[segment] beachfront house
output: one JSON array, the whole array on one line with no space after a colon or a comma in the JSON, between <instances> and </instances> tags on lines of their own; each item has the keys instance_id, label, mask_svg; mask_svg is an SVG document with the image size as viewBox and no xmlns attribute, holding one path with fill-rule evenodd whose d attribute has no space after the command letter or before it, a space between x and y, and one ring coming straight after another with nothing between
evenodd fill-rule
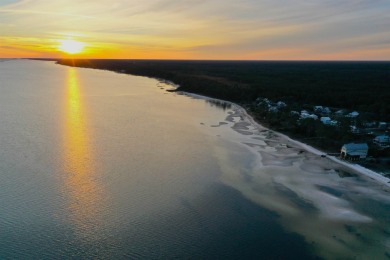
<instances>
[{"instance_id":1,"label":"beachfront house","mask_svg":"<svg viewBox=\"0 0 390 260\"><path fill-rule=\"evenodd\" d=\"M355 111L352 112L345 116L351 118L355 118L359 116L359 112Z\"/></svg>"},{"instance_id":2,"label":"beachfront house","mask_svg":"<svg viewBox=\"0 0 390 260\"><path fill-rule=\"evenodd\" d=\"M342 146L340 157L343 159L352 160L356 160L365 159L367 156L368 151L368 147L367 143L350 143Z\"/></svg>"},{"instance_id":3,"label":"beachfront house","mask_svg":"<svg viewBox=\"0 0 390 260\"><path fill-rule=\"evenodd\" d=\"M300 116L300 113L297 111L290 111L290 116Z\"/></svg>"},{"instance_id":4,"label":"beachfront house","mask_svg":"<svg viewBox=\"0 0 390 260\"><path fill-rule=\"evenodd\" d=\"M376 128L376 127L378 123L375 121L371 121L369 122L364 122L363 125L364 127L369 128Z\"/></svg>"},{"instance_id":5,"label":"beachfront house","mask_svg":"<svg viewBox=\"0 0 390 260\"><path fill-rule=\"evenodd\" d=\"M342 116L347 112L343 109L336 111L335 114L337 116Z\"/></svg>"},{"instance_id":6,"label":"beachfront house","mask_svg":"<svg viewBox=\"0 0 390 260\"><path fill-rule=\"evenodd\" d=\"M361 133L361 129L354 125L350 125L350 129L351 133L357 134Z\"/></svg>"},{"instance_id":7,"label":"beachfront house","mask_svg":"<svg viewBox=\"0 0 390 260\"><path fill-rule=\"evenodd\" d=\"M327 115L331 113L331 111L328 107L318 106L314 106L313 110L315 111L313 112L323 115Z\"/></svg>"},{"instance_id":8,"label":"beachfront house","mask_svg":"<svg viewBox=\"0 0 390 260\"><path fill-rule=\"evenodd\" d=\"M336 120L333 120L329 117L321 117L320 120L324 125L334 126L338 126L339 124L340 123Z\"/></svg>"},{"instance_id":9,"label":"beachfront house","mask_svg":"<svg viewBox=\"0 0 390 260\"><path fill-rule=\"evenodd\" d=\"M278 101L276 105L277 105L278 108L284 108L288 105L287 104L281 101Z\"/></svg>"},{"instance_id":10,"label":"beachfront house","mask_svg":"<svg viewBox=\"0 0 390 260\"><path fill-rule=\"evenodd\" d=\"M390 146L390 137L386 135L379 135L381 136L376 136L373 141L373 143L380 147L381 148L389 148Z\"/></svg>"},{"instance_id":11,"label":"beachfront house","mask_svg":"<svg viewBox=\"0 0 390 260\"><path fill-rule=\"evenodd\" d=\"M331 119L330 117L321 117L320 120L323 124L328 125L330 125L332 120Z\"/></svg>"},{"instance_id":12,"label":"beachfront house","mask_svg":"<svg viewBox=\"0 0 390 260\"><path fill-rule=\"evenodd\" d=\"M379 122L378 124L378 128L382 129L386 129L387 127L387 123L385 122Z\"/></svg>"},{"instance_id":13,"label":"beachfront house","mask_svg":"<svg viewBox=\"0 0 390 260\"><path fill-rule=\"evenodd\" d=\"M257 98L255 102L256 102L257 105L266 104L268 106L272 105L271 104L270 100L266 98L262 98L261 97Z\"/></svg>"},{"instance_id":14,"label":"beachfront house","mask_svg":"<svg viewBox=\"0 0 390 260\"><path fill-rule=\"evenodd\" d=\"M318 116L314 114L310 114L308 111L304 110L302 110L300 115L300 119L305 119L310 118L316 120L318 119Z\"/></svg>"}]
</instances>

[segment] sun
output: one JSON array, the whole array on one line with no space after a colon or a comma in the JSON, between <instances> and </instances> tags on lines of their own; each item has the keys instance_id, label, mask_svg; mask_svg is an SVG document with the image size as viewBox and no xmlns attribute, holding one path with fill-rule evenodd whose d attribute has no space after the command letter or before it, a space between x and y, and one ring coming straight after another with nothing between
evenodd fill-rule
<instances>
[{"instance_id":1,"label":"sun","mask_svg":"<svg viewBox=\"0 0 390 260\"><path fill-rule=\"evenodd\" d=\"M82 52L85 46L85 44L81 42L73 40L60 40L60 44L58 48L59 50L64 52L68 54L76 54Z\"/></svg>"}]
</instances>

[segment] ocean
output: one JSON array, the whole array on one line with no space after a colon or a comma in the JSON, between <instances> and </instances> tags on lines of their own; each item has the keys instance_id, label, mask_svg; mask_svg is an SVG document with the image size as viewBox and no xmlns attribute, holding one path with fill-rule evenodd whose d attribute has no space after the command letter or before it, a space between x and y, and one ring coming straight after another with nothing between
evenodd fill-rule
<instances>
[{"instance_id":1,"label":"ocean","mask_svg":"<svg viewBox=\"0 0 390 260\"><path fill-rule=\"evenodd\" d=\"M160 80L105 71L62 66L50 61L7 60L0 63L0 259L173 259L332 259L337 258L390 259L390 207L389 188L330 160L308 152L276 133L255 124L241 108L232 104L183 93L167 92L173 86Z\"/></svg>"}]
</instances>

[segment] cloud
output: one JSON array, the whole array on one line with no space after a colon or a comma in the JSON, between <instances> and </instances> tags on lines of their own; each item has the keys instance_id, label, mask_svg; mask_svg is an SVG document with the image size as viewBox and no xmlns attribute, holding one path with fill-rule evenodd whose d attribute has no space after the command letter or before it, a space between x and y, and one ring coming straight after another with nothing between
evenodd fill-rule
<instances>
[{"instance_id":1,"label":"cloud","mask_svg":"<svg viewBox=\"0 0 390 260\"><path fill-rule=\"evenodd\" d=\"M80 15L76 15L67 13L55 12L34 11L30 10L26 10L8 9L0 9L0 12L4 13L21 14L35 14L39 15L56 16L67 16L72 17L89 18L93 18L90 16Z\"/></svg>"},{"instance_id":2,"label":"cloud","mask_svg":"<svg viewBox=\"0 0 390 260\"><path fill-rule=\"evenodd\" d=\"M346 0L314 0L310 1L298 0L209 0L150 0L141 2L137 0L85 0L81 1L71 0L31 0L19 1L5 0L0 7L0 28L3 36L34 37L60 37L65 34L79 35L80 40L117 44L123 47L136 45L138 49L151 50L161 54L158 50L172 53L177 49L182 55L184 49L190 57L207 58L211 52L215 58L250 57L257 53L275 53L275 49L285 50L299 50L291 53L303 53L312 57L315 52L334 53L338 54L342 51L363 50L367 51L385 45L388 40L388 28L390 28L390 2L386 0L369 1L365 0L350 1ZM384 59L390 59L390 53L383 53Z\"/></svg>"}]
</instances>

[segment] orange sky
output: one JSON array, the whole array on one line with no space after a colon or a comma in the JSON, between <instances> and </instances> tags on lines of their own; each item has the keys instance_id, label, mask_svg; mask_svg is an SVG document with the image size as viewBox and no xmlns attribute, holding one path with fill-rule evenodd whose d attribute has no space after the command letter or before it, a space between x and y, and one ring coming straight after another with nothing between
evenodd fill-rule
<instances>
[{"instance_id":1,"label":"orange sky","mask_svg":"<svg viewBox=\"0 0 390 260\"><path fill-rule=\"evenodd\" d=\"M85 43L83 52L71 56L77 58L104 58L199 59L319 60L390 60L390 1L381 0L373 1L330 0L326 1L284 0L212 0L187 0L183 1L165 0L147 0L143 1L129 0L1 0L0 5L0 58L19 57L65 57L70 56L59 49L61 41L69 39Z\"/></svg>"}]
</instances>

